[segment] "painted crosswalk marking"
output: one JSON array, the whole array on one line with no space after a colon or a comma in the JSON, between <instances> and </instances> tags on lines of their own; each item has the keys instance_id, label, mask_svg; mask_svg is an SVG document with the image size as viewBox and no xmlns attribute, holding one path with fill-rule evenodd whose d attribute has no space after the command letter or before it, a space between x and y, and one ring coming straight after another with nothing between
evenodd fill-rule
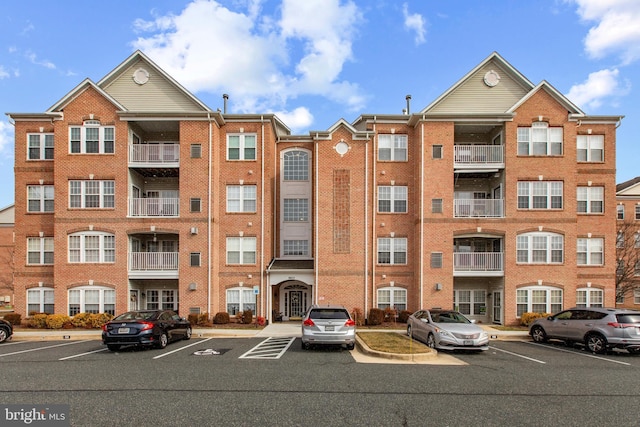
<instances>
[{"instance_id":1,"label":"painted crosswalk marking","mask_svg":"<svg viewBox=\"0 0 640 427\"><path fill-rule=\"evenodd\" d=\"M279 359L292 344L295 340L295 337L291 338L290 337L280 338L270 337L265 340L242 355L238 358L245 359Z\"/></svg>"}]
</instances>

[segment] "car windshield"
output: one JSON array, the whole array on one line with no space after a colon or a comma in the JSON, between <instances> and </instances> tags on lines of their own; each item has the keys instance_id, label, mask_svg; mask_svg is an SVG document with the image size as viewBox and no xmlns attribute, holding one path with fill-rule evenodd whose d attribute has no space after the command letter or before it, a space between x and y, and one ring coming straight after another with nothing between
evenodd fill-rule
<instances>
[{"instance_id":1,"label":"car windshield","mask_svg":"<svg viewBox=\"0 0 640 427\"><path fill-rule=\"evenodd\" d=\"M640 313L630 313L626 314L617 314L616 316L619 323L630 324L639 324L640 326Z\"/></svg>"},{"instance_id":2,"label":"car windshield","mask_svg":"<svg viewBox=\"0 0 640 427\"><path fill-rule=\"evenodd\" d=\"M153 318L156 313L154 312L128 312L120 315L114 318L113 321L120 321L141 320L149 320Z\"/></svg>"},{"instance_id":3,"label":"car windshield","mask_svg":"<svg viewBox=\"0 0 640 427\"><path fill-rule=\"evenodd\" d=\"M472 323L468 319L461 314L457 312L431 312L432 320L436 323Z\"/></svg>"},{"instance_id":4,"label":"car windshield","mask_svg":"<svg viewBox=\"0 0 640 427\"><path fill-rule=\"evenodd\" d=\"M313 309L310 313L309 317L312 319L337 319L346 320L349 318L348 314L345 310L341 309L332 309L326 308L328 309Z\"/></svg>"}]
</instances>

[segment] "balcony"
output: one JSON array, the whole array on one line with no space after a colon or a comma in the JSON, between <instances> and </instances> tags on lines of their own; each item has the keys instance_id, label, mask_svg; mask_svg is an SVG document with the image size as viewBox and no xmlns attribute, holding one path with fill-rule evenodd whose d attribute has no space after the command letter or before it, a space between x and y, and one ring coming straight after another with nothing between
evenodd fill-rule
<instances>
[{"instance_id":1,"label":"balcony","mask_svg":"<svg viewBox=\"0 0 640 427\"><path fill-rule=\"evenodd\" d=\"M128 269L129 273L129 278L178 278L178 263L179 261L178 252L130 252L128 260L129 265Z\"/></svg>"},{"instance_id":2,"label":"balcony","mask_svg":"<svg viewBox=\"0 0 640 427\"><path fill-rule=\"evenodd\" d=\"M129 144L129 165L133 167L179 167L179 154L180 146L176 143L152 143L148 144Z\"/></svg>"},{"instance_id":3,"label":"balcony","mask_svg":"<svg viewBox=\"0 0 640 427\"><path fill-rule=\"evenodd\" d=\"M489 169L504 168L504 145L454 145L454 169L481 169L479 170Z\"/></svg>"},{"instance_id":4,"label":"balcony","mask_svg":"<svg viewBox=\"0 0 640 427\"><path fill-rule=\"evenodd\" d=\"M504 199L454 199L454 218L504 218Z\"/></svg>"},{"instance_id":5,"label":"balcony","mask_svg":"<svg viewBox=\"0 0 640 427\"><path fill-rule=\"evenodd\" d=\"M179 217L179 198L129 198L129 216L134 217Z\"/></svg>"},{"instance_id":6,"label":"balcony","mask_svg":"<svg viewBox=\"0 0 640 427\"><path fill-rule=\"evenodd\" d=\"M454 276L504 276L503 262L504 254L501 252L454 252Z\"/></svg>"}]
</instances>

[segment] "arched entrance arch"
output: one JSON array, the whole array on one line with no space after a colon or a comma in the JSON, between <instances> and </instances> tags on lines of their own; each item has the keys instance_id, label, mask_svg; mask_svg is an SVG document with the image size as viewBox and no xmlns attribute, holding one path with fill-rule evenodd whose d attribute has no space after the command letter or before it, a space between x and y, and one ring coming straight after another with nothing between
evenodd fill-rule
<instances>
[{"instance_id":1,"label":"arched entrance arch","mask_svg":"<svg viewBox=\"0 0 640 427\"><path fill-rule=\"evenodd\" d=\"M279 287L278 298L277 298L279 309L283 316L283 320L300 319L311 304L312 300L312 290L310 286L300 281L288 281L280 284Z\"/></svg>"}]
</instances>

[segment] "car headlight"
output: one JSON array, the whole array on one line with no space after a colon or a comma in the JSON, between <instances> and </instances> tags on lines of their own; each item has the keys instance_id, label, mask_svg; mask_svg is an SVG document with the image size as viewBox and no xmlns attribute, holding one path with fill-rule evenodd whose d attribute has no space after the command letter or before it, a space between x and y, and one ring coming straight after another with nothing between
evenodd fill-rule
<instances>
[{"instance_id":1,"label":"car headlight","mask_svg":"<svg viewBox=\"0 0 640 427\"><path fill-rule=\"evenodd\" d=\"M481 339L488 338L488 332L484 331L482 333L481 331L480 337Z\"/></svg>"},{"instance_id":2,"label":"car headlight","mask_svg":"<svg viewBox=\"0 0 640 427\"><path fill-rule=\"evenodd\" d=\"M437 329L437 332L442 336L448 337L450 338L454 338L454 336L449 332L443 329Z\"/></svg>"}]
</instances>

